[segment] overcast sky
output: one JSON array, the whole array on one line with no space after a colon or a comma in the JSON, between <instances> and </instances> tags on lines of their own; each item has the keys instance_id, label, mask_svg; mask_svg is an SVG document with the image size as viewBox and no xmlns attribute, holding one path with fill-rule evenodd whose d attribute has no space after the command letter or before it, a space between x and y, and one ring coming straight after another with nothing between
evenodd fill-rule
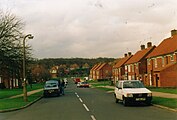
<instances>
[{"instance_id":1,"label":"overcast sky","mask_svg":"<svg viewBox=\"0 0 177 120\"><path fill-rule=\"evenodd\" d=\"M103 57L115 57L113 58L123 57L124 53L130 52L134 53L139 50L141 44L147 44L149 41L153 43L153 45L157 45L164 39L170 36L170 31L173 29L177 29L177 0L0 0L0 8L4 10L4 11L9 10L23 20L26 24L24 31L26 34L31 33L34 35L34 39L28 40L28 44L32 45L34 57L39 58L58 58L63 57L67 58L76 57L92 58Z\"/></svg>"}]
</instances>

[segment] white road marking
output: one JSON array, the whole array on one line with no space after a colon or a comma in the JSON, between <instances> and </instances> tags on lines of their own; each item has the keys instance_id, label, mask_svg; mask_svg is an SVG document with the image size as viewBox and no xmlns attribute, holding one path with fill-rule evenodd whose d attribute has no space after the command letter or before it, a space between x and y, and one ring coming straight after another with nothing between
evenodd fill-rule
<instances>
[{"instance_id":1,"label":"white road marking","mask_svg":"<svg viewBox=\"0 0 177 120\"><path fill-rule=\"evenodd\" d=\"M75 94L77 95L76 91Z\"/></svg>"},{"instance_id":2,"label":"white road marking","mask_svg":"<svg viewBox=\"0 0 177 120\"><path fill-rule=\"evenodd\" d=\"M96 119L92 114L91 116L92 120L96 120Z\"/></svg>"},{"instance_id":3,"label":"white road marking","mask_svg":"<svg viewBox=\"0 0 177 120\"><path fill-rule=\"evenodd\" d=\"M85 107L86 111L89 111L88 107L84 104L82 105Z\"/></svg>"},{"instance_id":4,"label":"white road marking","mask_svg":"<svg viewBox=\"0 0 177 120\"><path fill-rule=\"evenodd\" d=\"M83 101L80 97L79 99L82 104Z\"/></svg>"},{"instance_id":5,"label":"white road marking","mask_svg":"<svg viewBox=\"0 0 177 120\"><path fill-rule=\"evenodd\" d=\"M75 95L78 97L79 99L79 95Z\"/></svg>"}]
</instances>

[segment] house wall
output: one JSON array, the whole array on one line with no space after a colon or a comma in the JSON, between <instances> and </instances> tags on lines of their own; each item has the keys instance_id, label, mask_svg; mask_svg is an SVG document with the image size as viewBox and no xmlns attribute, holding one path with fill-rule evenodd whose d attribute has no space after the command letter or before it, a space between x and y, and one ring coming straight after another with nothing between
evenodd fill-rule
<instances>
[{"instance_id":1,"label":"house wall","mask_svg":"<svg viewBox=\"0 0 177 120\"><path fill-rule=\"evenodd\" d=\"M177 87L177 64L174 65L160 72L160 78L161 86L166 87Z\"/></svg>"},{"instance_id":2,"label":"house wall","mask_svg":"<svg viewBox=\"0 0 177 120\"><path fill-rule=\"evenodd\" d=\"M129 68L127 69L128 73L128 78L127 76L128 80L130 80L137 79L143 81L144 79L144 75L147 74L147 63L145 59L143 59L143 60L137 63L132 63L134 64L125 65Z\"/></svg>"},{"instance_id":3,"label":"house wall","mask_svg":"<svg viewBox=\"0 0 177 120\"><path fill-rule=\"evenodd\" d=\"M97 79L107 79L112 76L112 67L108 64L104 65L100 70L97 70Z\"/></svg>"},{"instance_id":4,"label":"house wall","mask_svg":"<svg viewBox=\"0 0 177 120\"><path fill-rule=\"evenodd\" d=\"M145 85L150 86L159 87L163 87L167 86L166 84L165 86L165 81L167 82L168 78L171 76L173 77L176 73L177 74L175 71L168 72L168 69L166 72L160 71L162 69L168 65L173 63L177 62L177 54L175 53L170 53L172 54L168 54L161 56L154 57L152 58L147 60L147 79L149 79L145 81ZM168 83L168 85L176 85L175 84L175 83ZM168 81L168 82L172 82L173 81Z\"/></svg>"}]
</instances>

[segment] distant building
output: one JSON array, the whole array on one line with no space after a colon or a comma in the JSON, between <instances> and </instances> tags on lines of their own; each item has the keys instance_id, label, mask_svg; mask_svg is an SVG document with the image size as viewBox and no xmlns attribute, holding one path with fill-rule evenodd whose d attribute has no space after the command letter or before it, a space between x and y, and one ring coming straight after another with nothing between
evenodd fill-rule
<instances>
[{"instance_id":1,"label":"distant building","mask_svg":"<svg viewBox=\"0 0 177 120\"><path fill-rule=\"evenodd\" d=\"M90 73L90 79L96 80L107 79L111 78L112 76L112 66L107 63L99 63L97 64L96 64L91 68Z\"/></svg>"},{"instance_id":2,"label":"distant building","mask_svg":"<svg viewBox=\"0 0 177 120\"><path fill-rule=\"evenodd\" d=\"M94 70L98 65L99 64L95 64L90 70L90 76L89 74L90 79L93 79L93 74Z\"/></svg>"},{"instance_id":3,"label":"distant building","mask_svg":"<svg viewBox=\"0 0 177 120\"><path fill-rule=\"evenodd\" d=\"M58 76L58 70L59 66L55 66L50 69L51 78L57 78Z\"/></svg>"},{"instance_id":4,"label":"distant building","mask_svg":"<svg viewBox=\"0 0 177 120\"><path fill-rule=\"evenodd\" d=\"M111 79L112 75L112 66L107 63L102 63L96 70L96 80L109 79Z\"/></svg>"}]
</instances>

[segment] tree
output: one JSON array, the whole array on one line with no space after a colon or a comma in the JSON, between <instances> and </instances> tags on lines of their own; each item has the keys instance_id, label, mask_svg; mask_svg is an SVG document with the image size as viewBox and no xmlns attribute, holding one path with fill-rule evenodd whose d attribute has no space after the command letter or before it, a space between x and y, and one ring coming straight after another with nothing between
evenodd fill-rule
<instances>
[{"instance_id":1,"label":"tree","mask_svg":"<svg viewBox=\"0 0 177 120\"><path fill-rule=\"evenodd\" d=\"M4 77L10 77L8 78L5 79L9 79L9 81L6 81L4 82L7 87L10 87L10 79L16 78L19 79L21 78L22 69L22 59L23 55L22 50L22 46L21 42L23 38L23 31L24 23L18 18L15 15L10 13L11 12L6 12L0 11L0 75L2 75ZM28 47L27 52L26 52L29 57L30 53L30 47ZM28 56L27 58L29 58Z\"/></svg>"}]
</instances>

